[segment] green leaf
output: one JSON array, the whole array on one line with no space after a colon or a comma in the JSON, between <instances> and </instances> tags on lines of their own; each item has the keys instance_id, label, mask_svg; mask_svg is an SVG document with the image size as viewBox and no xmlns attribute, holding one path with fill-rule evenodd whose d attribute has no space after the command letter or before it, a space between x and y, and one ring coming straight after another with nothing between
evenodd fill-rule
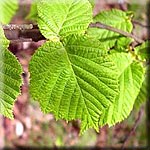
<instances>
[{"instance_id":1,"label":"green leaf","mask_svg":"<svg viewBox=\"0 0 150 150\"><path fill-rule=\"evenodd\" d=\"M37 21L38 16L37 9L37 3L40 1L36 0L32 0L32 5L31 3L30 11L26 18L26 19L34 21Z\"/></svg>"},{"instance_id":2,"label":"green leaf","mask_svg":"<svg viewBox=\"0 0 150 150\"><path fill-rule=\"evenodd\" d=\"M18 8L18 1L16 0L1 0L0 3L0 23L7 24L11 21L12 17L15 15L16 11Z\"/></svg>"},{"instance_id":3,"label":"green leaf","mask_svg":"<svg viewBox=\"0 0 150 150\"><path fill-rule=\"evenodd\" d=\"M10 40L7 40L4 34L4 32L2 26L0 26L0 47L3 48L7 48L8 47L10 42L8 41Z\"/></svg>"},{"instance_id":4,"label":"green leaf","mask_svg":"<svg viewBox=\"0 0 150 150\"><path fill-rule=\"evenodd\" d=\"M120 10L114 9L111 10L103 11L99 13L99 14L94 17L94 23L99 22L113 27L130 33L131 32L133 27L131 21L131 16L126 12ZM109 30L98 28L94 27L96 28L91 27L93 28L89 28L87 32L89 35L95 38L100 40L106 47L106 48L110 48L114 46L117 40L121 38L123 36L115 32Z\"/></svg>"},{"instance_id":5,"label":"green leaf","mask_svg":"<svg viewBox=\"0 0 150 150\"><path fill-rule=\"evenodd\" d=\"M131 54L125 53L114 53L113 52L112 57L115 63L118 67L119 72L120 70L119 83L119 87L120 91L118 96L116 98L115 103L105 110L104 111L101 117L100 124L100 125L104 125L107 124L110 126L122 121L123 120L128 116L133 108L134 103L140 91L144 78L144 71L143 67L140 63L133 61Z\"/></svg>"},{"instance_id":6,"label":"green leaf","mask_svg":"<svg viewBox=\"0 0 150 150\"><path fill-rule=\"evenodd\" d=\"M82 36L70 36L64 41L63 45L59 42L48 41L41 47L37 51L33 56L30 63L29 68L31 77L30 84L30 92L33 98L39 101L42 111L46 113L53 112L57 119L62 118L67 120L80 119L82 122L81 129L81 133L85 130L92 127L98 130L98 124L101 113L102 110L108 107L113 103L117 95L118 89L118 74L115 66L111 59L106 55L107 51L102 49L99 41L94 41L90 38Z\"/></svg>"},{"instance_id":7,"label":"green leaf","mask_svg":"<svg viewBox=\"0 0 150 150\"><path fill-rule=\"evenodd\" d=\"M38 20L38 25L42 34L48 39L58 39L61 37L67 36L67 35L75 33L84 33L88 26L91 21L92 23L92 9L90 4L88 0L45 0L41 0L37 5L39 19Z\"/></svg>"},{"instance_id":8,"label":"green leaf","mask_svg":"<svg viewBox=\"0 0 150 150\"><path fill-rule=\"evenodd\" d=\"M147 41L138 46L134 48L134 51L137 56L140 60L148 60L146 59L150 58L150 51L149 53L150 45L150 41Z\"/></svg>"},{"instance_id":9,"label":"green leaf","mask_svg":"<svg viewBox=\"0 0 150 150\"><path fill-rule=\"evenodd\" d=\"M136 99L134 106L135 109L139 109L141 105L145 102L146 102L146 101L148 97L148 81L149 69L148 65L146 68L144 65L145 73L145 77L143 82L139 93Z\"/></svg>"},{"instance_id":10,"label":"green leaf","mask_svg":"<svg viewBox=\"0 0 150 150\"><path fill-rule=\"evenodd\" d=\"M91 2L92 8L94 8L95 4L95 0L89 0L90 4Z\"/></svg>"},{"instance_id":11,"label":"green leaf","mask_svg":"<svg viewBox=\"0 0 150 150\"><path fill-rule=\"evenodd\" d=\"M143 104L145 102L146 102L148 94L148 92L147 88L148 90L147 85L147 80L145 79L142 84L140 91L136 99L134 106L136 109L139 109L142 103Z\"/></svg>"},{"instance_id":12,"label":"green leaf","mask_svg":"<svg viewBox=\"0 0 150 150\"><path fill-rule=\"evenodd\" d=\"M115 45L115 48L113 48L119 52L125 52L129 51L130 45L133 41L133 39L126 37L122 37L118 39Z\"/></svg>"},{"instance_id":13,"label":"green leaf","mask_svg":"<svg viewBox=\"0 0 150 150\"><path fill-rule=\"evenodd\" d=\"M16 58L7 48L9 44L9 41L5 38L4 33L2 27L0 27L0 46L1 44L0 51L0 113L7 117L12 118L13 118L12 109L13 109L13 105L16 99L20 92L20 87L22 83L21 76L22 70L20 65Z\"/></svg>"}]
</instances>

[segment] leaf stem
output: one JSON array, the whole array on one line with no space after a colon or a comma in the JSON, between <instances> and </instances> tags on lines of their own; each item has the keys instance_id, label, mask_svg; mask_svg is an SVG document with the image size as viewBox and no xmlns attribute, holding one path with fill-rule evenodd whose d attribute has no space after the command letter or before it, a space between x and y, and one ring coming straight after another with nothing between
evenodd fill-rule
<instances>
[{"instance_id":1,"label":"leaf stem","mask_svg":"<svg viewBox=\"0 0 150 150\"><path fill-rule=\"evenodd\" d=\"M118 33L124 36L132 38L138 43L139 43L139 44L144 42L145 41L136 36L132 34L119 29L113 27L99 22L95 22L97 23L92 23L91 22L90 27L95 27L108 30Z\"/></svg>"}]
</instances>

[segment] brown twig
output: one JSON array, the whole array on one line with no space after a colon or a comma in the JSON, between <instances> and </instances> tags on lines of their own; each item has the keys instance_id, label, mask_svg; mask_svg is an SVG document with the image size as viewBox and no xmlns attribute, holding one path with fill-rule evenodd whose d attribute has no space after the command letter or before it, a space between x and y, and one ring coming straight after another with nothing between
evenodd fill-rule
<instances>
[{"instance_id":1,"label":"brown twig","mask_svg":"<svg viewBox=\"0 0 150 150\"><path fill-rule=\"evenodd\" d=\"M9 25L2 25L2 27L3 27L6 38L12 42L19 42L34 41L36 42L40 40L44 40L45 39L43 35L41 34L37 25L28 24L20 25L11 24Z\"/></svg>"},{"instance_id":2,"label":"brown twig","mask_svg":"<svg viewBox=\"0 0 150 150\"><path fill-rule=\"evenodd\" d=\"M120 34L126 37L128 37L133 38L138 44L139 42L139 44L144 42L145 41L136 36L132 34L119 29L113 27L99 22L95 23L93 23L89 26L91 27L95 27L104 29L112 31Z\"/></svg>"},{"instance_id":3,"label":"brown twig","mask_svg":"<svg viewBox=\"0 0 150 150\"><path fill-rule=\"evenodd\" d=\"M136 20L133 20L132 23L140 26L146 28L150 28L150 26L148 25L143 24Z\"/></svg>"},{"instance_id":4,"label":"brown twig","mask_svg":"<svg viewBox=\"0 0 150 150\"><path fill-rule=\"evenodd\" d=\"M25 38L23 39L28 38L32 38L33 41L38 41L44 39L45 39L42 34L41 34L37 25L27 24L19 25L13 24L9 24L11 25L2 25L3 28L5 32L6 37L10 40L16 40L18 38ZM132 38L138 43L142 43L145 41L136 36L130 33L124 31L102 23L98 22L99 23L92 23L91 22L90 27L95 27L108 30L118 33L126 37L128 37ZM15 31L18 32L17 35L18 36L14 38L14 32L12 36L11 35L10 31L12 31L12 29L15 33Z\"/></svg>"},{"instance_id":5,"label":"brown twig","mask_svg":"<svg viewBox=\"0 0 150 150\"><path fill-rule=\"evenodd\" d=\"M144 110L143 105L138 113L137 119L136 119L134 124L129 133L126 137L123 144L121 148L121 150L124 150L125 146L125 145L132 134L134 132L135 132L136 129L143 115L143 108Z\"/></svg>"},{"instance_id":6,"label":"brown twig","mask_svg":"<svg viewBox=\"0 0 150 150\"><path fill-rule=\"evenodd\" d=\"M16 24L8 24L6 25L2 25L2 28L5 30L29 30L33 29L33 25L31 24L20 24L22 25Z\"/></svg>"}]
</instances>

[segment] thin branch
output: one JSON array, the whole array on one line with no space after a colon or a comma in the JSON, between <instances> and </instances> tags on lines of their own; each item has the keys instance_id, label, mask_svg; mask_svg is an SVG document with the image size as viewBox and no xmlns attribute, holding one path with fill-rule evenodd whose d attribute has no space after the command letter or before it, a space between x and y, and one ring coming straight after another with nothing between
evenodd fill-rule
<instances>
[{"instance_id":1,"label":"thin branch","mask_svg":"<svg viewBox=\"0 0 150 150\"><path fill-rule=\"evenodd\" d=\"M6 25L2 25L2 28L5 30L29 30L33 29L33 25L31 24L20 24L22 25L16 24L8 24Z\"/></svg>"},{"instance_id":2,"label":"thin branch","mask_svg":"<svg viewBox=\"0 0 150 150\"><path fill-rule=\"evenodd\" d=\"M133 20L132 23L140 26L146 28L150 28L150 26L149 25L141 24L143 23L136 21L138 20Z\"/></svg>"},{"instance_id":3,"label":"thin branch","mask_svg":"<svg viewBox=\"0 0 150 150\"><path fill-rule=\"evenodd\" d=\"M126 37L128 37L132 38L138 43L142 43L145 41L136 36L132 34L119 29L113 27L99 22L96 23L94 23L90 24L90 27L95 27L104 29L112 31L120 34Z\"/></svg>"},{"instance_id":4,"label":"thin branch","mask_svg":"<svg viewBox=\"0 0 150 150\"><path fill-rule=\"evenodd\" d=\"M32 42L32 38L19 38L21 39L11 40L11 43L15 43L26 42Z\"/></svg>"},{"instance_id":5,"label":"thin branch","mask_svg":"<svg viewBox=\"0 0 150 150\"><path fill-rule=\"evenodd\" d=\"M14 40L22 38L22 39L29 38L27 39L32 38L33 41L37 41L45 39L42 34L41 34L37 25L27 24L19 25L15 24L12 24L8 25L2 25L3 28L5 32L6 37L10 40ZM105 24L99 22L97 23L92 23L91 22L90 27L95 27L104 29L112 31L120 34L126 37L128 37L132 38L138 43L142 43L145 41L136 36L130 33L126 32L122 30L120 30L111 26L109 26ZM11 34L10 30L11 32L13 29L13 34ZM15 35L16 32L17 37L13 36Z\"/></svg>"},{"instance_id":6,"label":"thin branch","mask_svg":"<svg viewBox=\"0 0 150 150\"><path fill-rule=\"evenodd\" d=\"M129 139L133 132L135 132L136 129L143 115L143 105L138 113L137 119L136 119L134 124L129 133L126 137L123 144L121 148L121 150L124 150L125 146L125 145Z\"/></svg>"},{"instance_id":7,"label":"thin branch","mask_svg":"<svg viewBox=\"0 0 150 150\"><path fill-rule=\"evenodd\" d=\"M45 37L41 34L39 29L37 25L27 24L19 25L13 24L9 24L11 25L2 25L2 26L4 30L5 35L7 39L13 42L17 41L18 42L23 42L30 41L31 38L33 42L34 41L36 42L40 40L45 40Z\"/></svg>"}]
</instances>

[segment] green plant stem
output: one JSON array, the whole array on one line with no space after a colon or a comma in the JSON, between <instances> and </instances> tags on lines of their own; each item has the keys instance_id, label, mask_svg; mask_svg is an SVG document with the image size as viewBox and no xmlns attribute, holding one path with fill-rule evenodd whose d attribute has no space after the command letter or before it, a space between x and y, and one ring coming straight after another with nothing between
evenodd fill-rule
<instances>
[{"instance_id":1,"label":"green plant stem","mask_svg":"<svg viewBox=\"0 0 150 150\"><path fill-rule=\"evenodd\" d=\"M136 36L130 33L126 32L122 30L120 30L111 26L98 22L94 23L92 23L91 22L90 27L95 27L108 30L118 33L126 37L128 37L133 38L136 42L140 44L144 42L145 41Z\"/></svg>"}]
</instances>

